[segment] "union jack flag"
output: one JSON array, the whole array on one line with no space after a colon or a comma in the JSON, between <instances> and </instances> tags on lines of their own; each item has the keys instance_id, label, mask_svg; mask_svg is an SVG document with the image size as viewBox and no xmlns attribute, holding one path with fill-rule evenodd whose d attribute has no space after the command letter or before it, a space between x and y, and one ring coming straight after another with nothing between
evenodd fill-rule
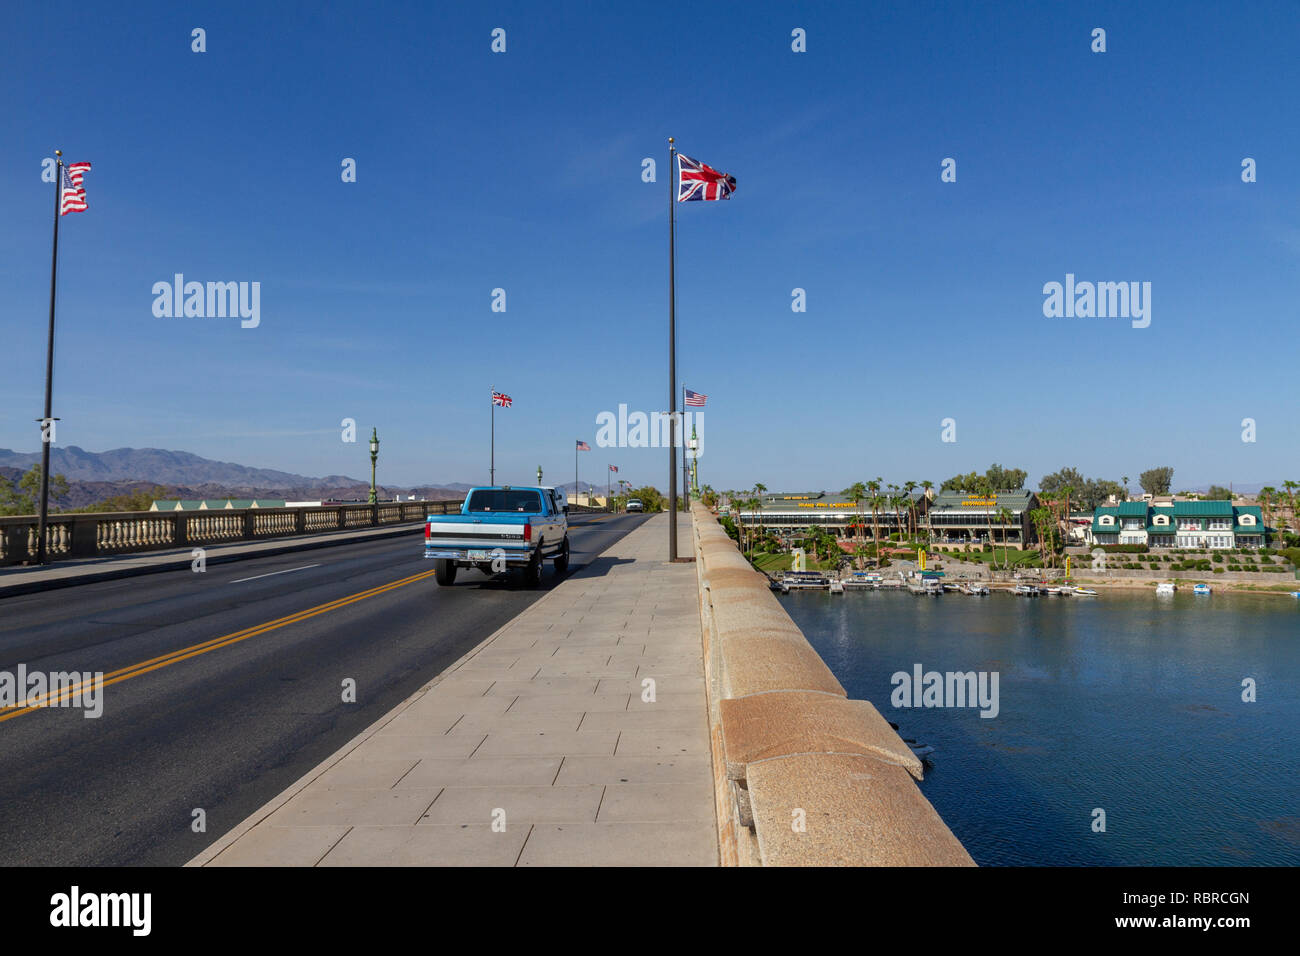
<instances>
[{"instance_id":1,"label":"union jack flag","mask_svg":"<svg viewBox=\"0 0 1300 956\"><path fill-rule=\"evenodd\" d=\"M63 167L63 180L61 184L60 216L72 212L86 211L88 207L83 182L84 173L91 169L91 164L87 162L71 163Z\"/></svg>"},{"instance_id":2,"label":"union jack flag","mask_svg":"<svg viewBox=\"0 0 1300 956\"><path fill-rule=\"evenodd\" d=\"M492 400L493 404L504 407L510 407L512 403L512 398L506 394L495 391L492 392Z\"/></svg>"},{"instance_id":3,"label":"union jack flag","mask_svg":"<svg viewBox=\"0 0 1300 956\"><path fill-rule=\"evenodd\" d=\"M576 440L576 450L581 451L591 451L590 446L586 442L581 440Z\"/></svg>"},{"instance_id":4,"label":"union jack flag","mask_svg":"<svg viewBox=\"0 0 1300 956\"><path fill-rule=\"evenodd\" d=\"M689 389L685 389L685 406L697 406L702 407L706 405L707 395L695 392Z\"/></svg>"},{"instance_id":5,"label":"union jack flag","mask_svg":"<svg viewBox=\"0 0 1300 956\"><path fill-rule=\"evenodd\" d=\"M695 201L708 201L729 199L736 186L736 178L720 172L698 161L678 153L679 169L678 202Z\"/></svg>"},{"instance_id":6,"label":"union jack flag","mask_svg":"<svg viewBox=\"0 0 1300 956\"><path fill-rule=\"evenodd\" d=\"M616 473L619 471L618 466L612 465L610 465L609 468L611 472Z\"/></svg>"}]
</instances>

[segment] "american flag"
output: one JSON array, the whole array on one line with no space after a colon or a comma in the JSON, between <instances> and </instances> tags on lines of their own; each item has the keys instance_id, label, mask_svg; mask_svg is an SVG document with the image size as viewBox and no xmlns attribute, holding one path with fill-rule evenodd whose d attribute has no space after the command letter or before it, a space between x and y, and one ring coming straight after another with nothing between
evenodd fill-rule
<instances>
[{"instance_id":1,"label":"american flag","mask_svg":"<svg viewBox=\"0 0 1300 956\"><path fill-rule=\"evenodd\" d=\"M609 470L614 473L618 473L619 469L618 470L618 466L613 465L609 465Z\"/></svg>"},{"instance_id":2,"label":"american flag","mask_svg":"<svg viewBox=\"0 0 1300 956\"><path fill-rule=\"evenodd\" d=\"M586 442L581 440L576 440L576 450L581 451L591 451L590 446Z\"/></svg>"},{"instance_id":3,"label":"american flag","mask_svg":"<svg viewBox=\"0 0 1300 956\"><path fill-rule=\"evenodd\" d=\"M698 161L678 153L679 169L678 202L723 200L728 199L737 186L735 177L720 172Z\"/></svg>"},{"instance_id":4,"label":"american flag","mask_svg":"<svg viewBox=\"0 0 1300 956\"><path fill-rule=\"evenodd\" d=\"M504 407L510 407L512 403L512 398L506 394L494 391L492 393L492 400L493 404Z\"/></svg>"},{"instance_id":5,"label":"american flag","mask_svg":"<svg viewBox=\"0 0 1300 956\"><path fill-rule=\"evenodd\" d=\"M86 211L88 207L83 182L84 173L91 169L91 164L87 162L71 163L63 167L63 180L61 186L61 197L60 216L72 212Z\"/></svg>"},{"instance_id":6,"label":"american flag","mask_svg":"<svg viewBox=\"0 0 1300 956\"><path fill-rule=\"evenodd\" d=\"M685 389L685 405L702 407L706 405L707 395L695 392L689 389Z\"/></svg>"}]
</instances>

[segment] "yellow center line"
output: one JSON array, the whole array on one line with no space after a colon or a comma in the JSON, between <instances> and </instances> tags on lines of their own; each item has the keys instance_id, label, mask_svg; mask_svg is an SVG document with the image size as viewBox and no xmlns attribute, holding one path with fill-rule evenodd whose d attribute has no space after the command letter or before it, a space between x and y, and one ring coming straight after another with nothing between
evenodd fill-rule
<instances>
[{"instance_id":1,"label":"yellow center line","mask_svg":"<svg viewBox=\"0 0 1300 956\"><path fill-rule=\"evenodd\" d=\"M108 686L239 642L258 635L329 612L430 577L436 572L430 570L261 624L193 645L104 674L101 686ZM32 711L64 702L79 694L94 683L92 678L63 689L55 695L46 694L32 701L0 708L0 723Z\"/></svg>"}]
</instances>

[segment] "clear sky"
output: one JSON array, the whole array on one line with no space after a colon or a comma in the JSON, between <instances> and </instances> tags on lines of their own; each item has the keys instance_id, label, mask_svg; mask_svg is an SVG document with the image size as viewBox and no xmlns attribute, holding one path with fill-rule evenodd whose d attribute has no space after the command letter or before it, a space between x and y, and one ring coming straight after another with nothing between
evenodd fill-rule
<instances>
[{"instance_id":1,"label":"clear sky","mask_svg":"<svg viewBox=\"0 0 1300 956\"><path fill-rule=\"evenodd\" d=\"M497 417L498 480L572 480L574 439L586 439L582 479L600 482L611 462L633 483L667 484L663 450L597 447L595 417L604 410L660 410L667 404L667 143L738 178L732 201L679 205L677 300L680 381L707 395L701 477L716 487L841 488L857 479L936 480L998 462L1039 475L1067 464L1112 479L1169 463L1177 485L1300 479L1300 348L1296 337L1300 267L1300 3L1242 3L540 4L77 4L62 18L49 3L7 4L3 17L0 277L5 353L0 383L0 447L35 451L42 397L53 187L41 181L41 161L60 146L67 161L88 161L88 212L62 217L55 388L60 445L158 447L311 475L367 473L370 426L381 434L380 481L396 484L487 480L490 386L515 398ZM155 317L152 286L178 273L193 281L260 281L260 326L244 329L237 319ZM1043 285L1076 280L1151 282L1151 326L1137 330L1126 318L1045 318ZM340 441L341 419L357 421L357 444ZM642 182L642 158L656 158L658 182ZM1257 160L1257 183L1242 183L1243 158ZM944 158L956 159L957 182L940 182ZM792 289L806 290L807 312L791 312ZM343 159L356 159L357 182L341 182ZM194 27L206 30L206 53L191 52ZM1257 441L1242 442L1242 419L1256 419ZM807 53L791 51L793 29L805 29ZM1106 29L1106 53L1091 52L1095 27ZM942 419L954 418L956 442L941 442ZM506 312L491 311L494 288L506 290ZM506 30L506 53L491 52L496 27Z\"/></svg>"}]
</instances>

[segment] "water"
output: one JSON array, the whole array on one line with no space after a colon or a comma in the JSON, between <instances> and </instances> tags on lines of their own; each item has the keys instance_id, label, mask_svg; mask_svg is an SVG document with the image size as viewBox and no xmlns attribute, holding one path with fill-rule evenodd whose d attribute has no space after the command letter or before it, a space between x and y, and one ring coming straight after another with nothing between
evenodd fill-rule
<instances>
[{"instance_id":1,"label":"water","mask_svg":"<svg viewBox=\"0 0 1300 956\"><path fill-rule=\"evenodd\" d=\"M921 789L979 865L1298 865L1300 857L1300 599L1273 595L1226 594L1156 597L1153 592L1110 592L1094 598L1017 598L1010 595L919 597L904 592L877 591L831 596L826 592L790 593L779 600L852 697L869 700L908 737L937 748ZM1000 711L993 719L980 718L978 708L893 708L891 675L920 663L925 671L998 671ZM1242 680L1256 681L1257 703L1243 703ZM1094 807L1105 810L1106 833L1092 832Z\"/></svg>"}]
</instances>

